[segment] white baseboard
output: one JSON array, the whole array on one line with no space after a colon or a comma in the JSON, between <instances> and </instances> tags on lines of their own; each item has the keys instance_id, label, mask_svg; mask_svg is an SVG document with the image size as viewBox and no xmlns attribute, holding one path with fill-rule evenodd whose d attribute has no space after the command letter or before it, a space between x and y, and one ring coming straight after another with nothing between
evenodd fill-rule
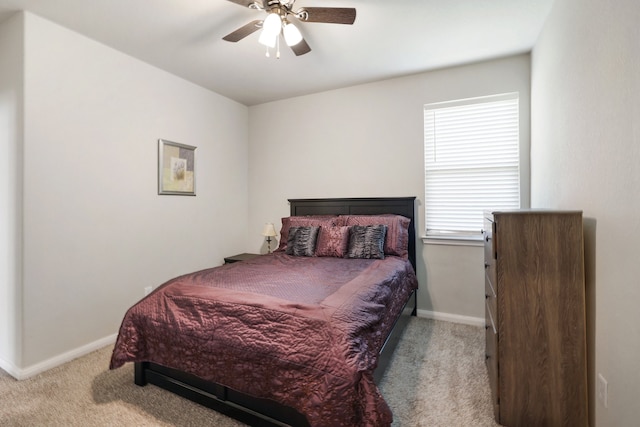
<instances>
[{"instance_id":1,"label":"white baseboard","mask_svg":"<svg viewBox=\"0 0 640 427\"><path fill-rule=\"evenodd\" d=\"M425 310L417 309L417 316L431 319L445 321L470 325L477 326L485 326L485 319L481 318L452 314L448 313L436 312Z\"/></svg>"},{"instance_id":2,"label":"white baseboard","mask_svg":"<svg viewBox=\"0 0 640 427\"><path fill-rule=\"evenodd\" d=\"M17 377L19 370L16 366L6 360L0 359L0 369L4 370L6 372L10 375L15 378L17 378Z\"/></svg>"},{"instance_id":3,"label":"white baseboard","mask_svg":"<svg viewBox=\"0 0 640 427\"><path fill-rule=\"evenodd\" d=\"M85 355L111 344L115 343L118 334L114 334L93 342L67 352L44 361L23 369L19 369L12 364L0 360L0 367L12 376L18 380L23 380L31 377ZM5 368L4 364L8 365Z\"/></svg>"}]
</instances>

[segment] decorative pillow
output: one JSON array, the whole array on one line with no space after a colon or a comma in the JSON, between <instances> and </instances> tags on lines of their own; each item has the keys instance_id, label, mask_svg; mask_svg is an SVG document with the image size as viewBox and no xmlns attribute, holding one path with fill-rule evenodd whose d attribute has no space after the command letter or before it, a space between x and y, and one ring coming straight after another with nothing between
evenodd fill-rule
<instances>
[{"instance_id":1,"label":"decorative pillow","mask_svg":"<svg viewBox=\"0 0 640 427\"><path fill-rule=\"evenodd\" d=\"M337 225L338 217L334 215L311 215L309 216L294 216L282 218L282 227L280 233L280 242L277 251L282 251L286 250L290 228L294 226L326 226Z\"/></svg>"},{"instance_id":2,"label":"decorative pillow","mask_svg":"<svg viewBox=\"0 0 640 427\"><path fill-rule=\"evenodd\" d=\"M393 255L408 259L409 227L410 223L410 219L400 215L390 214L382 215L341 215L339 220L342 225L352 226L355 225L378 225L382 224L387 226L387 231L384 246L384 253L387 255Z\"/></svg>"},{"instance_id":3,"label":"decorative pillow","mask_svg":"<svg viewBox=\"0 0 640 427\"><path fill-rule=\"evenodd\" d=\"M356 225L349 228L349 241L347 257L351 258L384 259L384 243L387 230L386 225L376 225L360 226Z\"/></svg>"},{"instance_id":4,"label":"decorative pillow","mask_svg":"<svg viewBox=\"0 0 640 427\"><path fill-rule=\"evenodd\" d=\"M318 231L320 227L316 226L304 226L302 227L290 227L288 235L286 254L296 256L308 256L306 257L314 256Z\"/></svg>"},{"instance_id":5,"label":"decorative pillow","mask_svg":"<svg viewBox=\"0 0 640 427\"><path fill-rule=\"evenodd\" d=\"M347 252L349 240L349 227L345 226L321 226L318 235L317 241L316 256L323 257L344 257Z\"/></svg>"}]
</instances>

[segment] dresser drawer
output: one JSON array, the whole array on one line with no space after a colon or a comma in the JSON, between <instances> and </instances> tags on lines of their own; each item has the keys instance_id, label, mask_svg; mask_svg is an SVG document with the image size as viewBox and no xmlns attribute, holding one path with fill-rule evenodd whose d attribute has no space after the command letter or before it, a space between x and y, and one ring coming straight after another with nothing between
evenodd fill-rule
<instances>
[{"instance_id":1,"label":"dresser drawer","mask_svg":"<svg viewBox=\"0 0 640 427\"><path fill-rule=\"evenodd\" d=\"M493 298L497 298L498 293L497 280L495 260L490 260L489 262L485 261L484 268L485 266L485 294L491 295Z\"/></svg>"},{"instance_id":2,"label":"dresser drawer","mask_svg":"<svg viewBox=\"0 0 640 427\"><path fill-rule=\"evenodd\" d=\"M493 324L493 328L497 331L498 318L497 317L497 296L491 284L488 274L485 274L485 294L486 310L490 313L492 322ZM489 325L488 321L485 325Z\"/></svg>"},{"instance_id":3,"label":"dresser drawer","mask_svg":"<svg viewBox=\"0 0 640 427\"><path fill-rule=\"evenodd\" d=\"M495 226L491 215L485 215L483 226L484 255L485 262L489 262L496 259L495 234Z\"/></svg>"},{"instance_id":4,"label":"dresser drawer","mask_svg":"<svg viewBox=\"0 0 640 427\"><path fill-rule=\"evenodd\" d=\"M498 344L498 337L495 322L491 315L491 309L489 306L489 301L487 301L486 308L486 346L485 361L487 368L490 385L494 415L495 419L499 421L499 385Z\"/></svg>"}]
</instances>

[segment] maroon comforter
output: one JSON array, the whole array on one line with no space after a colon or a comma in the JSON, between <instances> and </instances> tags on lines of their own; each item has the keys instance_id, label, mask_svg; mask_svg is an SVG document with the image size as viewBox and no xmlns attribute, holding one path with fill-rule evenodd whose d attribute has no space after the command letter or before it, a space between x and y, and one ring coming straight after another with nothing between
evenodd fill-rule
<instances>
[{"instance_id":1,"label":"maroon comforter","mask_svg":"<svg viewBox=\"0 0 640 427\"><path fill-rule=\"evenodd\" d=\"M417 284L413 269L407 260L395 257L378 260L292 257L281 252L182 276L166 283L130 309L125 315L113 353L110 368L114 369L129 361L148 361L187 372L253 396L271 399L296 409L306 416L311 426L385 426L391 423L392 415L373 380L379 350L408 297Z\"/></svg>"}]
</instances>

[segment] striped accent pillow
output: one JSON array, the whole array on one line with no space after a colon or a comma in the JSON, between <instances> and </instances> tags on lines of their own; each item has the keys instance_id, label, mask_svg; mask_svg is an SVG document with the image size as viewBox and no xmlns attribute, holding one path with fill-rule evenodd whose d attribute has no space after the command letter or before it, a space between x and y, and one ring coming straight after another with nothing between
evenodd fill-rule
<instances>
[{"instance_id":1,"label":"striped accent pillow","mask_svg":"<svg viewBox=\"0 0 640 427\"><path fill-rule=\"evenodd\" d=\"M384 251L385 255L393 255L408 259L409 227L410 223L410 219L399 215L391 214L384 214L380 215L341 215L339 218L340 225L352 226L357 225L361 226L374 225L386 225L387 229L384 246Z\"/></svg>"},{"instance_id":2,"label":"striped accent pillow","mask_svg":"<svg viewBox=\"0 0 640 427\"><path fill-rule=\"evenodd\" d=\"M387 229L387 225L376 225L360 226L356 225L349 228L349 242L347 256L349 258L384 259L384 245Z\"/></svg>"},{"instance_id":3,"label":"striped accent pillow","mask_svg":"<svg viewBox=\"0 0 640 427\"><path fill-rule=\"evenodd\" d=\"M319 226L302 226L300 227L290 227L288 237L287 245L285 253L288 255L297 256L305 256L309 257L314 256Z\"/></svg>"}]
</instances>

